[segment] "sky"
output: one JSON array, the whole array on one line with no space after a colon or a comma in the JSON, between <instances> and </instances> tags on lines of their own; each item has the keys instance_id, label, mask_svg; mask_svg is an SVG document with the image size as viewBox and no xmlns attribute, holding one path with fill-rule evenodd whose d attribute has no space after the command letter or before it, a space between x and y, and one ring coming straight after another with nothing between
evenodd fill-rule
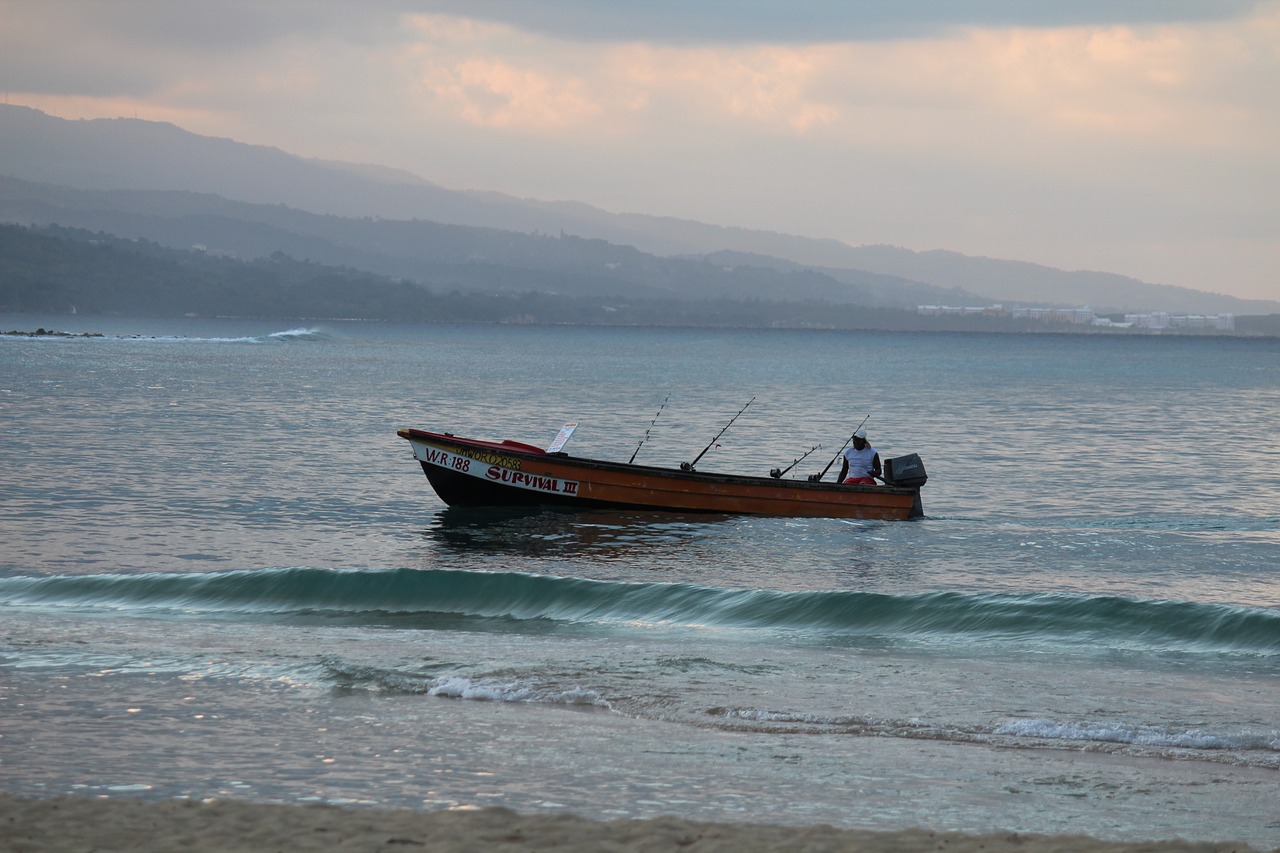
<instances>
[{"instance_id":1,"label":"sky","mask_svg":"<svg viewBox=\"0 0 1280 853\"><path fill-rule=\"evenodd\" d=\"M451 189L493 190L527 198L582 201L610 211L644 213L867 244L933 249L1129 275L1147 281L1254 298L1280 299L1280 0L361 0L0 0L0 85L7 101L66 118L135 117L308 156L397 167Z\"/></svg>"}]
</instances>

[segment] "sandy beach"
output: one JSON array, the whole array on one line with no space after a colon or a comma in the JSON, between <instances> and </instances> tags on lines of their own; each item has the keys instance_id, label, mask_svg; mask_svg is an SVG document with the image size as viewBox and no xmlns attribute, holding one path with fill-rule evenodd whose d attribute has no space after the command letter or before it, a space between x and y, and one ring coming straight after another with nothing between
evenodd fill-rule
<instances>
[{"instance_id":1,"label":"sandy beach","mask_svg":"<svg viewBox=\"0 0 1280 853\"><path fill-rule=\"evenodd\" d=\"M427 812L354 809L329 806L289 806L230 801L207 802L62 797L50 799L24 799L0 793L0 849L12 853L58 853L74 851L188 851L192 853L271 851L375 851L420 849L434 851L569 851L594 852L691 851L747 853L754 851L876 851L880 853L912 853L935 850L1040 853L1056 851L1248 851L1257 849L1244 844L1159 841L1118 843L1071 835L1043 836L1016 834L971 835L915 829L897 832L841 830L826 826L803 827L708 823L669 818L596 822L569 815L529 816L502 809Z\"/></svg>"}]
</instances>

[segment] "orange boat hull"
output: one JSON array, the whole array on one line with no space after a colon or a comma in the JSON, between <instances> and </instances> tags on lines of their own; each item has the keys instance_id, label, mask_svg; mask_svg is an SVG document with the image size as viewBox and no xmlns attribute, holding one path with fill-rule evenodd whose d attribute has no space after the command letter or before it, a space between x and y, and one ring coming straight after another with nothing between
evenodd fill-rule
<instances>
[{"instance_id":1,"label":"orange boat hull","mask_svg":"<svg viewBox=\"0 0 1280 853\"><path fill-rule=\"evenodd\" d=\"M883 486L850 486L794 480L694 472L577 458L561 453L548 454L536 447L516 442L489 442L414 429L401 429L397 434L411 443L414 454L439 497L451 506L556 506L570 508L612 508L663 511L780 516L879 519L906 519L922 515L918 489Z\"/></svg>"}]
</instances>

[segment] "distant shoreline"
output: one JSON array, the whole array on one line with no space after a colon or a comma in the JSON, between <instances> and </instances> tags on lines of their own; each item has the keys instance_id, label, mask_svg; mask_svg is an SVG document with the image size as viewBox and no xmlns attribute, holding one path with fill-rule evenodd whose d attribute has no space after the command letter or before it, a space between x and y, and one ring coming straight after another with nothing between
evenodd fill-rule
<instances>
[{"instance_id":1,"label":"distant shoreline","mask_svg":"<svg viewBox=\"0 0 1280 853\"><path fill-rule=\"evenodd\" d=\"M1149 328L1109 309L1057 309L1020 307L946 308L945 303L967 298L937 299L937 313L920 314L923 294L863 292L813 274L785 273L755 267L654 260L655 271L633 261L615 268L588 257L577 266L526 269L520 256L506 262L430 261L395 276L291 256L281 251L247 260L56 226L35 230L0 224L0 312L62 323L61 317L130 317L279 319L284 318L365 319L401 322L680 328L809 329L852 331L1036 333L1280 337L1280 314L1231 313L1230 325L1220 311L1207 329L1208 315L1158 311L1151 322L1186 320L1189 326ZM592 246L571 241L575 259ZM533 244L532 250L570 249Z\"/></svg>"},{"instance_id":2,"label":"distant shoreline","mask_svg":"<svg viewBox=\"0 0 1280 853\"><path fill-rule=\"evenodd\" d=\"M19 337L80 337L84 338L95 337L104 337L104 333L94 332L84 332L76 333L51 330L47 330L43 328L39 328L33 331L24 331L18 330L0 331L0 336Z\"/></svg>"},{"instance_id":3,"label":"distant shoreline","mask_svg":"<svg viewBox=\"0 0 1280 853\"><path fill-rule=\"evenodd\" d=\"M570 327L612 329L682 329L838 332L863 333L982 334L1026 336L1059 336L1149 338L1259 340L1280 338L1280 332L1273 334L1263 331L1196 331L1150 330L1128 331L1073 328L1017 329L951 327L929 328L891 328L795 325L754 325L677 323L667 324L639 323L630 324L612 323L482 320L394 320L382 318L336 317L257 317L211 316L196 318L174 318L220 321L307 323L344 322L437 326L485 326ZM0 337L45 338L103 338L107 337L140 338L151 337L142 335L110 335L100 332L70 332L39 328L33 331L21 330L0 331Z\"/></svg>"}]
</instances>

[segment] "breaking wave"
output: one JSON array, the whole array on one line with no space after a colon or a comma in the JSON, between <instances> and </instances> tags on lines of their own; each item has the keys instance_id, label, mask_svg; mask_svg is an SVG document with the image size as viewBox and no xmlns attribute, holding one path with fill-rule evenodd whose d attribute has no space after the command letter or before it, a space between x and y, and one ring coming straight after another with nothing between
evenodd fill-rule
<instances>
[{"instance_id":1,"label":"breaking wave","mask_svg":"<svg viewBox=\"0 0 1280 853\"><path fill-rule=\"evenodd\" d=\"M110 574L44 577L19 576L0 579L0 607L73 608L175 618L246 618L270 621L321 621L427 630L439 628L510 632L668 630L740 630L750 637L783 635L813 642L997 643L1022 648L1043 646L1147 652L1216 653L1274 658L1280 655L1280 612L1265 608L1073 594L970 594L945 592L898 595L852 591L787 592L763 589L731 589L675 583L623 583L513 572L490 573L449 570L338 570L311 568L279 568L196 574Z\"/></svg>"}]
</instances>

